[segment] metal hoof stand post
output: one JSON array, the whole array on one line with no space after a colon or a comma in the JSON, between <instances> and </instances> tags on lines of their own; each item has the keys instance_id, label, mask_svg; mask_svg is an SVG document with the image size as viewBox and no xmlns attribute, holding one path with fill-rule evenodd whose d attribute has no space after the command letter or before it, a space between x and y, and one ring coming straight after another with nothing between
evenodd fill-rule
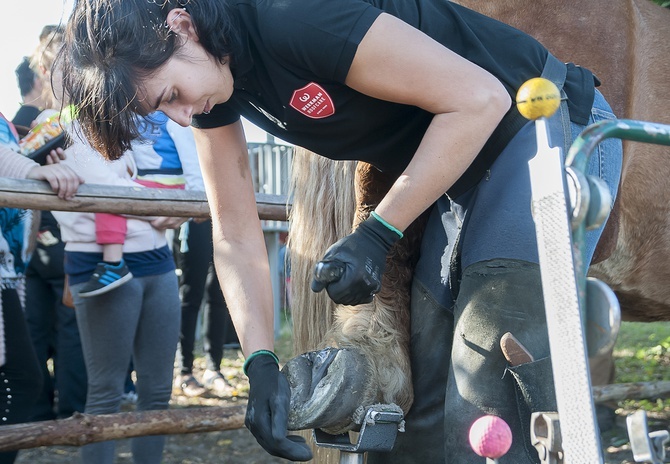
<instances>
[{"instance_id":1,"label":"metal hoof stand post","mask_svg":"<svg viewBox=\"0 0 670 464\"><path fill-rule=\"evenodd\" d=\"M648 462L652 464L661 464L665 462L665 445L670 439L670 434L667 430L661 431L649 432L647 427L646 414L643 410L639 410L627 417L627 427L630 439L631 447L635 462Z\"/></svg>"},{"instance_id":2,"label":"metal hoof stand post","mask_svg":"<svg viewBox=\"0 0 670 464\"><path fill-rule=\"evenodd\" d=\"M608 190L599 179L589 177L585 173L590 154L602 140L613 137L635 141L670 145L670 126L629 120L604 121L590 126L576 139L563 164L561 149L550 145L547 119L559 108L560 92L548 81L534 83L521 102L517 99L520 111L527 117L535 120L537 136L537 155L529 162L532 192L532 209L535 222L558 412L534 413L531 426L533 443L544 463L602 463L603 459L594 409L587 357L610 349L616 339L620 320L619 305L611 289L599 280L585 278L587 265L583 259L585 230L600 227L609 212L612 201ZM646 427L646 417L643 413L629 420L630 439L640 451L635 456L636 462L663 462L662 440L667 440L667 434L648 434Z\"/></svg>"},{"instance_id":3,"label":"metal hoof stand post","mask_svg":"<svg viewBox=\"0 0 670 464\"><path fill-rule=\"evenodd\" d=\"M566 167L576 172L584 173L588 163L588 159L599 143L608 138L617 138L626 140L670 146L670 125L665 125L641 121L619 119L621 120L604 121L587 127L573 143L566 158ZM654 464L665 462L665 452L664 445L669 439L669 431L648 432L646 415L645 411L638 411L627 418L627 427L635 462L648 462ZM587 227L583 224L573 229L573 241L580 246L579 251L583 253L585 229L588 228L588 218L586 218ZM586 314L592 313L592 301L588 279L586 287ZM580 267L578 276L584 276L583 267ZM568 425L564 423L560 429L564 430ZM596 195L595 202L603 200ZM578 458L569 462L580 462ZM587 336L587 341L591 344L591 339ZM584 262L580 262L580 266L584 266ZM600 286L606 286L600 282ZM589 354L593 351L589 348Z\"/></svg>"}]
</instances>

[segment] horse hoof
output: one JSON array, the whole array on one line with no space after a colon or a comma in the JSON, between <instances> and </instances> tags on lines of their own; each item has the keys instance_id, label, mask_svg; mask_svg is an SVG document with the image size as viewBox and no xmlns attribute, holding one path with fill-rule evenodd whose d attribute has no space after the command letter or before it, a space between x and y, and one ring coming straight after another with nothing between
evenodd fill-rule
<instances>
[{"instance_id":1,"label":"horse hoof","mask_svg":"<svg viewBox=\"0 0 670 464\"><path fill-rule=\"evenodd\" d=\"M288 427L291 431L317 428L332 434L342 433L357 427L354 418L356 410L361 404L367 382L368 363L359 351L348 349L326 348L322 350L305 353L288 361L282 370L288 379L291 389L291 398Z\"/></svg>"}]
</instances>

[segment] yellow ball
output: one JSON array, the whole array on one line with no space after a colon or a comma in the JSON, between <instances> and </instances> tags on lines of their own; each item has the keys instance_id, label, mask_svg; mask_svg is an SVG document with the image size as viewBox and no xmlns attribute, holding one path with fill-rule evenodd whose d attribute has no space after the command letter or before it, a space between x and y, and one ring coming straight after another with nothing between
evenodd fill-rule
<instances>
[{"instance_id":1,"label":"yellow ball","mask_svg":"<svg viewBox=\"0 0 670 464\"><path fill-rule=\"evenodd\" d=\"M528 80L519 88L516 98L517 107L522 116L530 120L535 120L544 117L549 117L553 115L560 106L560 93L556 85L547 79L538 77Z\"/></svg>"}]
</instances>

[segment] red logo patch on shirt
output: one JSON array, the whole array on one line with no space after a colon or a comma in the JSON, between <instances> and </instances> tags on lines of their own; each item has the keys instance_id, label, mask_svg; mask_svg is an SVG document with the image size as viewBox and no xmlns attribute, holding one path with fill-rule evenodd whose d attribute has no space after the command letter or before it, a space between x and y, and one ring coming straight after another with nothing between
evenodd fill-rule
<instances>
[{"instance_id":1,"label":"red logo patch on shirt","mask_svg":"<svg viewBox=\"0 0 670 464\"><path fill-rule=\"evenodd\" d=\"M316 83L312 82L300 89L294 92L290 102L290 106L306 116L315 119L319 119L332 116L335 112L333 101L326 91Z\"/></svg>"}]
</instances>

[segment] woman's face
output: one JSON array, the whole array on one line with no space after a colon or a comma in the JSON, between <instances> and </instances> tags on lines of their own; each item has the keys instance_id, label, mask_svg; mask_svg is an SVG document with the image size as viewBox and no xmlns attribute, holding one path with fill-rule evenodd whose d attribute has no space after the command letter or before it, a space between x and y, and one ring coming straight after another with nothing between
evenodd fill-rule
<instances>
[{"instance_id":1,"label":"woman's face","mask_svg":"<svg viewBox=\"0 0 670 464\"><path fill-rule=\"evenodd\" d=\"M190 36L175 54L140 86L140 95L146 108L151 112L155 110L161 110L172 120L183 126L188 126L193 115L209 112L214 105L225 102L231 97L233 90L233 79L228 63L222 64L206 52L204 48L197 40Z\"/></svg>"}]
</instances>

